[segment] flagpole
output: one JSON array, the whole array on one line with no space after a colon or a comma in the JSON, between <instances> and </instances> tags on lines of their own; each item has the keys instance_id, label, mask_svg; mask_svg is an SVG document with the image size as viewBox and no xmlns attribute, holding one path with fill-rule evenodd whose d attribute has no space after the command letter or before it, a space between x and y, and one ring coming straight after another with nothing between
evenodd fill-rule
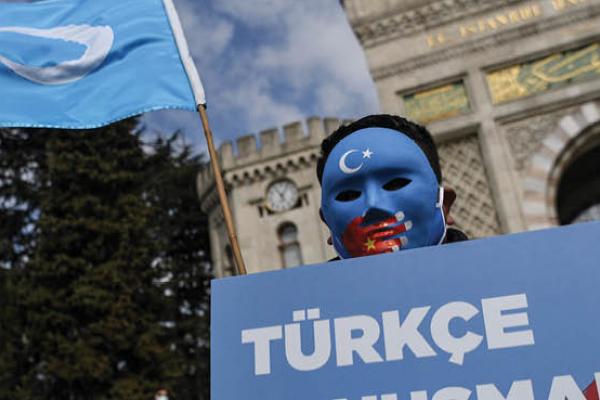
<instances>
[{"instance_id":1,"label":"flagpole","mask_svg":"<svg viewBox=\"0 0 600 400\"><path fill-rule=\"evenodd\" d=\"M226 226L236 266L236 271L237 275L246 275L247 271L243 260L236 233L230 208L228 202L217 153L215 149L212 132L210 128L206 111L206 102L204 89L201 80L190 53L181 22L176 9L172 0L162 0L171 26L184 69L187 74L201 120L206 138L214 176L219 198L226 224Z\"/></svg>"},{"instance_id":2,"label":"flagpole","mask_svg":"<svg viewBox=\"0 0 600 400\"><path fill-rule=\"evenodd\" d=\"M222 208L230 243L231 243L233 255L236 266L236 271L237 275L246 275L247 271L239 245L230 208L228 202L224 183L221 172L217 153L214 144L212 132L210 128L205 106L201 104L197 107L202 123L207 143L217 190L219 198Z\"/></svg>"}]
</instances>

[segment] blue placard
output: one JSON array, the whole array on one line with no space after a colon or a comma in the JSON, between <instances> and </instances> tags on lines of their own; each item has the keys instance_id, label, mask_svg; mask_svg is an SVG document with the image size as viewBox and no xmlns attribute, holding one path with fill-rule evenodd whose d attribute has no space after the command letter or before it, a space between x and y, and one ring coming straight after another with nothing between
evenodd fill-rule
<instances>
[{"instance_id":1,"label":"blue placard","mask_svg":"<svg viewBox=\"0 0 600 400\"><path fill-rule=\"evenodd\" d=\"M583 399L581 392L600 376L600 223L590 223L561 228L440 246L214 281L212 296L212 400L295 400L494 400Z\"/></svg>"}]
</instances>

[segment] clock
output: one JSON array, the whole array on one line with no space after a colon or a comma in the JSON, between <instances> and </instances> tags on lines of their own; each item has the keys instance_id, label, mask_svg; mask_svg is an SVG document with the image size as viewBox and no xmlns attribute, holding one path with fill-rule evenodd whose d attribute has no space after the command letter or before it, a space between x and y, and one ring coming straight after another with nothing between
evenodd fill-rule
<instances>
[{"instance_id":1,"label":"clock","mask_svg":"<svg viewBox=\"0 0 600 400\"><path fill-rule=\"evenodd\" d=\"M267 191L267 207L274 212L281 212L286 211L294 207L298 201L298 190L295 184L289 180L280 180L270 185Z\"/></svg>"}]
</instances>

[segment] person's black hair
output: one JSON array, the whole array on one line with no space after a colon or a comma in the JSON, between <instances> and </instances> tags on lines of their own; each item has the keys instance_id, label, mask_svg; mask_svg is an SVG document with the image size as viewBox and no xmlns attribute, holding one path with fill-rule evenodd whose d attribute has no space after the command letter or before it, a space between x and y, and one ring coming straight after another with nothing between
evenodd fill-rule
<instances>
[{"instance_id":1,"label":"person's black hair","mask_svg":"<svg viewBox=\"0 0 600 400\"><path fill-rule=\"evenodd\" d=\"M329 155L337 144L346 137L355 132L363 129L377 127L395 130L413 140L420 148L427 158L436 176L438 183L442 183L442 174L437 150L431 134L425 127L398 116L385 114L379 115L369 115L347 125L342 125L335 131L322 141L321 146L321 153L317 163L317 176L320 184L322 183L323 173L327 159Z\"/></svg>"}]
</instances>

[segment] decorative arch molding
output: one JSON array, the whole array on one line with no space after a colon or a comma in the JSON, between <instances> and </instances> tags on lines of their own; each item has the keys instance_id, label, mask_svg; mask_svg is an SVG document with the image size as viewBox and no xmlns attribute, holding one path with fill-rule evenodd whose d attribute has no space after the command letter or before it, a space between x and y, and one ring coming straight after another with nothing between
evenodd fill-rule
<instances>
[{"instance_id":1,"label":"decorative arch molding","mask_svg":"<svg viewBox=\"0 0 600 400\"><path fill-rule=\"evenodd\" d=\"M593 135L597 135L596 131L590 128L600 122L600 101L586 103L581 106L578 111L562 118L553 132L548 135L543 141L541 147L533 157L523 179L524 199L523 209L526 226L530 230L542 229L557 226L559 222L555 206L558 187L561 175L564 170L572 161L580 149L588 143Z\"/></svg>"}]
</instances>

